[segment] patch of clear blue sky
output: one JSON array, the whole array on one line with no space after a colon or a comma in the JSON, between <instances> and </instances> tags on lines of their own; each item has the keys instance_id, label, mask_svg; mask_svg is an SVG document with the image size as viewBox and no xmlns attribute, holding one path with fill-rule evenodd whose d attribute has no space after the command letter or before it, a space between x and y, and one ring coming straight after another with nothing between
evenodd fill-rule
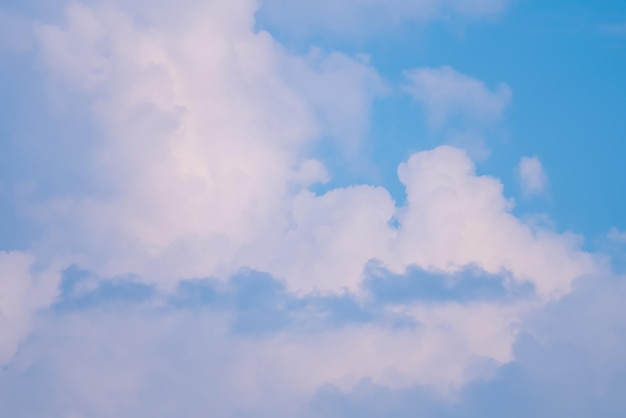
<instances>
[{"instance_id":1,"label":"patch of clear blue sky","mask_svg":"<svg viewBox=\"0 0 626 418\"><path fill-rule=\"evenodd\" d=\"M626 174L626 35L609 34L602 25L626 23L626 1L562 0L540 1L517 0L498 21L466 24L437 23L421 27L409 24L367 36L339 39L323 34L297 37L269 28L276 37L294 49L305 50L312 42L329 50L337 49L350 53L368 53L372 63L386 79L402 83L402 71L413 67L450 65L459 71L482 80L490 87L505 81L513 90L513 99L499 130L490 135L489 145L493 152L488 160L477 165L479 173L494 175L503 180L506 195L517 199L516 213L542 212L551 216L560 230L566 229L585 234L592 245L595 238L604 235L612 225L626 230L626 197L623 191ZM412 152L437 145L434 137L425 126L424 113L407 98L396 94L376 104L370 143L365 146L380 174L379 180L401 199L402 189L395 176L396 166ZM514 169L521 156L536 155L542 160L550 180L548 196L522 200Z\"/></svg>"}]
</instances>

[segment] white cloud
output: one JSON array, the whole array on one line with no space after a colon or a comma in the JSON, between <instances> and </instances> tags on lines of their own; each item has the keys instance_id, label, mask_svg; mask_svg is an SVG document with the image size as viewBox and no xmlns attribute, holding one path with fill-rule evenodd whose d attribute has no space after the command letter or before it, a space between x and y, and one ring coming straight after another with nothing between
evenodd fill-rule
<instances>
[{"instance_id":1,"label":"white cloud","mask_svg":"<svg viewBox=\"0 0 626 418\"><path fill-rule=\"evenodd\" d=\"M498 121L511 99L511 89L505 84L499 84L496 89L492 91L481 81L460 73L448 66L436 68L421 68L407 71L406 76L410 83L405 87L413 98L424 105L428 113L430 125L435 128L440 128L452 119L459 118L466 122L491 124Z\"/></svg>"},{"instance_id":2,"label":"white cloud","mask_svg":"<svg viewBox=\"0 0 626 418\"><path fill-rule=\"evenodd\" d=\"M343 288L357 289L365 263L376 258L399 274L409 266L415 265L428 270L455 272L469 266L475 266L494 274L506 272L519 282L532 282L542 297L549 298L567 293L574 278L594 272L599 267L590 255L580 250L580 238L572 234L562 234L522 221L510 213L513 204L502 195L502 186L497 179L475 175L473 165L465 153L458 149L446 146L415 154L399 168L399 175L406 188L407 204L398 208L384 189L361 186L334 190L320 197L304 191L296 197L291 215L293 224L286 236L278 235L276 244L253 247L252 267L286 278L294 289L319 289L331 291ZM391 227L390 220L395 217L398 221L398 228Z\"/></svg>"},{"instance_id":3,"label":"white cloud","mask_svg":"<svg viewBox=\"0 0 626 418\"><path fill-rule=\"evenodd\" d=\"M568 291L572 280L581 275L592 273L596 268L595 260L580 250L580 237L568 234L558 234L549 230L527 224L510 213L513 203L502 195L502 183L493 178L475 175L473 164L462 150L444 146L431 151L415 154L399 168L400 179L406 186L408 201L406 208L400 209L399 219L401 227L391 254L396 263L401 260L401 265L415 264L428 269L447 270L458 270L461 266L476 265L491 273L507 271L519 280L529 280L536 286L539 293L544 296L563 294Z\"/></svg>"},{"instance_id":4,"label":"white cloud","mask_svg":"<svg viewBox=\"0 0 626 418\"><path fill-rule=\"evenodd\" d=\"M494 302L467 304L447 303L397 308L421 324L416 330L392 330L372 324L322 330L317 334L287 331L258 340L233 337L219 318L148 312L117 313L97 309L89 315L43 321L39 332L46 350L30 341L30 351L52 369L52 377L75 396L70 414L116 416L143 416L142 392L150 399L168 392L152 380L154 372L163 380L176 368L168 364L171 354L195 380L174 396L193 396L196 415L208 403L205 388L216 389L216 416L229 416L238 405L255 409L283 400L286 394L305 397L328 381L347 388L366 376L395 387L424 383L448 392L476 377L472 365L478 360L501 364L510 361L518 323L528 310L566 293L575 279L603 268L593 256L581 250L580 237L529 225L514 216L498 179L476 175L473 163L462 150L445 146L412 155L397 171L407 191L407 204L399 207L384 188L357 184L316 195L306 187L329 179L323 163L310 157L318 139L327 135L351 148L366 131L370 104L383 84L375 70L363 59L314 50L305 56L293 55L267 33L254 31L255 2L245 0L184 3L190 8L158 3L144 10L145 2L70 3L63 23L37 25L37 47L53 81L64 86L63 95L81 94L100 133L87 152L73 157L89 161L85 175L98 187L89 193L41 198L30 202L31 215L43 230L42 238L31 246L32 255L8 256L7 266L17 265L6 284L18 302L30 294L28 269L33 257L39 265L67 266L74 263L105 279L130 274L167 295L185 278L227 278L244 267L260 270L282 279L292 292L359 293L366 264L374 258L398 274L415 265L432 272L457 272L469 266L535 286L538 298L519 305ZM411 92L430 109L433 126L458 117L489 123L499 118L511 95L505 84L491 92L483 83L446 68L410 71ZM9 356L26 332L31 312L50 301L38 303L3 303L2 309L12 313ZM68 351L67 339L76 344ZM172 399L165 406L176 409ZM164 350L144 357L151 350Z\"/></svg>"},{"instance_id":5,"label":"white cloud","mask_svg":"<svg viewBox=\"0 0 626 418\"><path fill-rule=\"evenodd\" d=\"M304 153L321 131L338 132L323 114L339 113L350 126L366 124L368 103L380 83L374 71L365 64L341 55L292 57L265 33L253 33L250 21L235 15L253 13L254 7L239 9L245 2L229 8L209 9L181 27L159 26L160 32L134 26L121 8L92 9L77 5L69 7L67 27L40 27L41 43L53 69L71 85L97 92L95 111L108 138L96 149L93 174L108 192L86 198L57 199L40 208L47 235L38 250L62 256L107 277L130 273L171 287L181 278L216 276L227 277L242 267L258 268L287 279L294 289L333 291L346 287L357 289L365 263L375 257L401 271L410 264L451 271L475 263L490 272L509 271L519 280L532 280L545 294L565 292L572 279L592 268L586 255L576 252L576 242L548 231L534 231L508 213L510 204L502 197L501 186L494 179L475 177L471 163L464 154L447 147L416 155L400 171L409 195L409 206L397 209L386 190L361 186L335 190L318 197L301 188L303 167L311 165ZM439 122L458 112L485 119L497 118L510 98L507 86L492 93L480 82L446 68L412 71L413 93L426 102ZM553 259L527 263L527 247L536 248L536 258L550 253L572 267L553 272ZM320 168L304 183L327 180ZM401 222L398 231L389 224L396 213ZM211 49L197 41L211 38Z\"/></svg>"},{"instance_id":6,"label":"white cloud","mask_svg":"<svg viewBox=\"0 0 626 418\"><path fill-rule=\"evenodd\" d=\"M522 157L518 166L518 174L523 193L528 196L544 192L548 182L548 178L543 168L541 161L536 155L532 157Z\"/></svg>"},{"instance_id":7,"label":"white cloud","mask_svg":"<svg viewBox=\"0 0 626 418\"><path fill-rule=\"evenodd\" d=\"M53 411L63 414L106 416L127 417L149 414L156 417L177 415L235 417L239 413L251 413L257 416L296 416L319 387L331 383L348 390L365 376L396 389L420 383L437 386L443 393L451 393L474 375L476 363L494 357L497 362L508 361L516 330L509 323L519 309L486 305L467 307L453 305L448 307L422 308L414 314L425 323L416 329L392 329L368 325L355 325L316 332L294 330L261 337L240 336L229 332L225 318L210 311L188 312L165 311L160 313L145 307L92 310L53 316L39 322L33 338L25 343L8 371L0 376L0 394L10 394L0 406L0 413L18 416L26 409L23 398L11 383L18 379L27 384L34 377L38 382L29 391L31 398L39 400L31 407L35 414Z\"/></svg>"},{"instance_id":8,"label":"white cloud","mask_svg":"<svg viewBox=\"0 0 626 418\"><path fill-rule=\"evenodd\" d=\"M489 381L478 381L454 397L454 404L433 396L426 388L416 387L406 390L394 390L367 380L349 391L328 387L321 390L313 405L321 417L357 416L367 418L386 416L411 417L418 411L431 418L456 417L483 417L521 416L525 417L570 416L584 417L589 416L620 417L626 407L623 390L626 379L626 335L622 331L626 325L626 310L622 308L626 289L624 277L606 276L586 278L577 283L576 288L570 295L551 305L520 325L522 333L516 344L515 363L500 369Z\"/></svg>"},{"instance_id":9,"label":"white cloud","mask_svg":"<svg viewBox=\"0 0 626 418\"><path fill-rule=\"evenodd\" d=\"M318 51L303 57L290 55L265 32L254 33L250 19L240 17L254 13L252 2L239 1L226 8L220 1L199 9L193 18L172 27L164 23L148 28L136 26L124 10L114 6L94 9L76 4L69 7L66 26L40 26L40 43L51 69L72 88L84 89L95 95L94 113L107 137L94 151L92 176L108 191L106 196L58 199L41 208L44 224L51 226L40 249L63 254L107 276L135 272L144 277L163 282L174 278L229 274L241 266L240 253L251 252L289 226L289 203L303 186L328 179L322 166L305 155L320 135L330 135L352 147L367 125L369 104L381 83L375 71L365 63L339 54L326 55Z\"/></svg>"},{"instance_id":10,"label":"white cloud","mask_svg":"<svg viewBox=\"0 0 626 418\"><path fill-rule=\"evenodd\" d=\"M29 332L32 320L37 309L47 307L52 301L56 293L55 289L58 282L58 275L50 271L41 271L35 266L33 257L23 252L0 252L0 365L9 361L17 349L19 343Z\"/></svg>"}]
</instances>

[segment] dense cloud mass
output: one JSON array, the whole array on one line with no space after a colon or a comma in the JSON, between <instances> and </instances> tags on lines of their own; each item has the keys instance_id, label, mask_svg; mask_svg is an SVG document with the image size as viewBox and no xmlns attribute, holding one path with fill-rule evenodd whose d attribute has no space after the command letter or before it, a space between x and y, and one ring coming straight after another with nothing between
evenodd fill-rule
<instances>
[{"instance_id":1,"label":"dense cloud mass","mask_svg":"<svg viewBox=\"0 0 626 418\"><path fill-rule=\"evenodd\" d=\"M372 14L381 14L383 27L408 19L426 22L452 15L473 18L501 14L504 1L341 2L223 1L101 1L58 3L58 13L0 10L0 22L8 22L11 41L0 44L0 53L28 70L25 74L35 87L21 99L40 114L42 129L18 124L0 144L17 164L5 164L0 195L11 202L5 218L20 239L3 238L0 267L0 417L322 417L445 416L501 416L500 402L484 402L493 393L520 405L540 396L538 387L555 396L553 404L543 398L523 416L554 416L602 404L608 416L623 405L616 394L625 383L621 333L625 318L618 302L624 294L623 279L610 271L606 256L584 250L582 236L553 230L518 217L498 178L479 174L466 149L445 145L416 152L398 166L397 174L406 195L401 201L380 184L335 185L322 148L344 159L357 152L368 131L374 101L396 87L424 106L431 130L453 126L471 136L498 122L513 96L507 84L491 87L450 67L407 69L405 86L391 86L365 56L318 49L296 54L256 25L257 15L288 26L303 20L315 30L356 29ZM530 194L542 191L547 180L538 159L522 159L519 170L523 188ZM583 397L584 408L570 408L560 387L564 381ZM556 365L553 360L561 344L573 353ZM548 378L541 375L544 364L554 364L555 373Z\"/></svg>"}]
</instances>

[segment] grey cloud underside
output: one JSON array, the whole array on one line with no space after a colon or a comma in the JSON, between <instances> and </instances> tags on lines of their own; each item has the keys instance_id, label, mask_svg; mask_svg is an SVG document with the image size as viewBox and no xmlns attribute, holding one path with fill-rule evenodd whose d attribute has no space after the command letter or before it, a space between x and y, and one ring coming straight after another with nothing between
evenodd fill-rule
<instances>
[{"instance_id":1,"label":"grey cloud underside","mask_svg":"<svg viewBox=\"0 0 626 418\"><path fill-rule=\"evenodd\" d=\"M416 267L410 267L404 275L394 274L379 266L371 262L364 284L373 300L380 304L398 304L416 302L468 302L486 300L505 300L512 301L519 298L528 298L534 296L534 287L531 283L515 282L506 272L499 275L488 274L475 266L469 266L459 272L451 274L426 271Z\"/></svg>"},{"instance_id":2,"label":"grey cloud underside","mask_svg":"<svg viewBox=\"0 0 626 418\"><path fill-rule=\"evenodd\" d=\"M561 301L551 304L543 311L524 324L523 331L515 345L516 361L500 368L491 379L481 380L469 384L453 402L439 396L428 387L415 387L402 390L393 390L364 379L350 391L343 391L329 385L318 389L311 408L320 416L331 418L341 417L380 418L386 417L471 418L489 417L534 418L570 417L575 418L598 417L614 418L623 417L626 410L626 362L626 314L616 315L626 294L626 277L610 278L588 278L578 281L575 290Z\"/></svg>"},{"instance_id":3,"label":"grey cloud underside","mask_svg":"<svg viewBox=\"0 0 626 418\"><path fill-rule=\"evenodd\" d=\"M220 415L218 390L215 381L205 376L204 363L208 361L219 372L219 362L229 357L228 351L215 346L206 330L211 310L197 309L222 304L243 312L232 331L248 333L241 327L249 314L247 326L258 327L250 322L252 317L267 319L267 304L274 305L289 299L279 282L257 273L247 273L232 279L225 290L210 281L182 284L177 298L168 309L176 309L183 316L148 315L140 302L148 297L128 282L121 283L116 291L100 289L103 305L89 308L68 305L67 293L56 307L67 309L47 314L38 328L25 343L13 362L0 371L0 416L27 418L45 416L53 418L70 416L67 411L79 411L81 417L117 416L121 418L141 416L162 417L181 415L192 417L220 416L237 417L348 418L418 417L437 418L476 418L490 416L549 418L557 416L619 418L626 409L626 365L623 360L626 354L626 315L617 313L626 294L626 281L624 277L586 279L578 281L573 292L524 323L522 333L515 346L516 361L495 370L489 378L472 382L451 400L426 385L395 389L381 385L366 377L349 390L324 384L310 397L287 409L251 409L244 406ZM323 306L345 320L355 303L347 298L310 297L300 302L310 308ZM70 383L81 376L82 367L91 378L85 385L102 390L109 405L100 407ZM120 378L137 379L127 365L148 362L151 371L136 391L127 389ZM67 277L81 272L66 273L66 294L77 281ZM127 308L107 309L106 303L123 303ZM92 345L85 345L83 339L91 340ZM264 295L263 301L258 299L255 293Z\"/></svg>"},{"instance_id":4,"label":"grey cloud underside","mask_svg":"<svg viewBox=\"0 0 626 418\"><path fill-rule=\"evenodd\" d=\"M388 307L416 304L427 304L451 302L466 303L489 301L508 303L536 296L532 284L512 282L506 274L499 276L488 274L476 267L470 267L454 274L431 272L412 266L404 275L394 274L374 261L367 266L362 284L364 296L359 296L348 291L332 294L312 293L300 296L290 292L284 282L265 273L249 270L243 271L226 282L214 279L183 280L173 294L162 297L154 286L134 281L132 276L109 280L101 280L74 266L65 271L58 300L51 308L51 313L58 315L85 310L97 310L106 307L150 306L157 311L188 310L225 313L232 317L232 331L239 334L262 335L288 329L304 327L312 331L355 324L377 324L393 328L420 326L412 316L389 312Z\"/></svg>"}]
</instances>

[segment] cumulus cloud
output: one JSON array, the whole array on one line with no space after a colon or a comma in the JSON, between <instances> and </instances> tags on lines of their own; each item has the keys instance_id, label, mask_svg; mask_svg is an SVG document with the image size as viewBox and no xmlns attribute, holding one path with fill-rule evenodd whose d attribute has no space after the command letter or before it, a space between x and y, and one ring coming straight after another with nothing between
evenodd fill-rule
<instances>
[{"instance_id":1,"label":"cumulus cloud","mask_svg":"<svg viewBox=\"0 0 626 418\"><path fill-rule=\"evenodd\" d=\"M340 417L356 414L367 417L412 416L417 409L433 417L471 417L500 416L515 406L512 416L550 416L555 413L584 417L600 413L617 418L623 409L623 373L625 368L621 328L625 325L621 301L625 290L623 277L590 277L578 282L571 294L515 324L521 335L511 350L516 360L498 369L486 359L473 358L464 371L474 378L451 398L434 390L425 376L410 383L402 380L402 371L427 358L435 363L421 365L420 373L455 373L460 353L477 343L490 351L503 342L496 321L508 328L504 311L492 311L496 305L474 304L470 315L457 304L448 306L446 314L455 321L440 323L442 308L422 306L422 322L416 325L372 326L373 320L350 318L349 310L323 297L307 300L281 293L280 285L267 279L259 281L241 277L231 281L232 302L215 296L224 290L207 285L203 291L184 290L188 302L177 301L176 308L152 305L144 300L121 304L118 298L110 298L111 305L57 307L56 312L38 321L35 335L24 344L14 362L0 374L0 412L10 416L36 416L55 410L56 416L110 416L129 417L144 413L157 417L181 414L202 417L208 412L219 416ZM291 310L294 329L257 334L252 331L263 327L260 322L241 328L241 318L229 318L229 314L242 314L235 306L238 302L253 309L248 321L261 319L274 309ZM308 321L327 321L324 313L344 320L318 329ZM478 338L469 338L462 330L482 324ZM188 297L201 296L192 303ZM359 325L346 328L351 321Z\"/></svg>"},{"instance_id":2,"label":"cumulus cloud","mask_svg":"<svg viewBox=\"0 0 626 418\"><path fill-rule=\"evenodd\" d=\"M474 263L491 272L509 268L518 279L535 281L545 293L565 291L571 279L589 269L572 253L573 266L554 275L546 273L551 262L535 263L535 272L516 270L526 263L505 251L492 230L519 230L520 241L536 242L538 254L556 251L570 259L570 238L536 234L511 216L498 182L474 176L472 164L463 153L446 147L416 156L400 169L409 197L409 207L397 209L386 189L358 185L316 196L299 183L304 167L322 167L303 153L323 131L336 132L320 114L334 113L334 102L345 109L360 109L344 122L365 124L367 104L380 82L375 72L364 63L338 54L299 57L290 55L265 32L253 33L250 21L237 16L253 13L252 4L243 12L237 7L206 10L206 19L196 25L186 22L182 34L164 25L161 36L135 25L120 7L95 9L75 4L68 8L66 26L40 26L40 46L56 76L71 87L96 93L93 111L106 136L95 150L91 174L107 193L85 197L69 197L42 202L39 212L46 232L37 251L77 262L82 266L109 277L133 273L149 281L172 287L181 278L216 276L227 277L244 266L262 270L287 279L295 289L331 291L358 286L365 263L377 257L400 271L413 263L428 268L453 269ZM441 90L444 116L453 111L474 112L468 106L478 103L478 111L491 117L505 105L476 81L446 69L435 71L447 80ZM421 213L446 214L456 206L466 208L452 229L441 216L427 217ZM444 199L436 185L459 189L453 200ZM326 179L322 168L318 168L307 183ZM475 233L485 237L484 253L473 242ZM209 49L196 43L208 36L214 45ZM398 210L399 230L389 225ZM461 203L466 187L475 189ZM506 247L515 255L517 240ZM552 240L555 250L540 250ZM450 228L449 234L440 234L440 228ZM210 37L207 31L222 35ZM180 46L172 52L169 45ZM469 226L474 233L463 232Z\"/></svg>"},{"instance_id":3,"label":"cumulus cloud","mask_svg":"<svg viewBox=\"0 0 626 418\"><path fill-rule=\"evenodd\" d=\"M548 179L540 160L536 155L532 157L522 157L518 166L518 174L522 192L527 196L538 194L544 192L548 182Z\"/></svg>"},{"instance_id":4,"label":"cumulus cloud","mask_svg":"<svg viewBox=\"0 0 626 418\"><path fill-rule=\"evenodd\" d=\"M489 379L477 380L469 385L451 402L432 393L428 387L420 386L396 390L365 379L348 391L330 385L319 389L311 406L317 416L330 417L356 416L363 417L412 417L417 409L429 417L488 417L507 416L517 418L563 416L580 417L597 416L620 418L626 406L622 394L625 387L624 334L620 331L626 324L621 301L624 297L625 285L624 277L603 276L587 278L578 282L574 291L563 299L553 303L520 325L521 335L515 345L515 361L501 368Z\"/></svg>"},{"instance_id":5,"label":"cumulus cloud","mask_svg":"<svg viewBox=\"0 0 626 418\"><path fill-rule=\"evenodd\" d=\"M4 364L11 359L21 341L28 333L34 314L38 309L47 307L54 299L59 276L53 271L44 271L34 265L35 261L31 255L21 252L0 252L0 364Z\"/></svg>"},{"instance_id":6,"label":"cumulus cloud","mask_svg":"<svg viewBox=\"0 0 626 418\"><path fill-rule=\"evenodd\" d=\"M220 2L200 7L196 15L170 28L169 22L159 23L157 36L150 27L135 26L126 11L114 6L94 8L76 4L68 8L65 26L43 25L38 28L41 49L57 79L94 96L92 113L107 138L90 152L93 179L105 192L102 196L69 197L48 202L39 211L47 225L57 225L47 231L42 247L69 253L81 246L84 265L111 276L131 271L156 280L230 273L240 265L236 260L239 252L289 226L288 199L304 187L328 179L323 165L304 154L322 134L353 144L367 124L368 105L381 81L369 65L346 56L318 52L302 57L290 55L265 32L252 32L253 3L241 1L226 7ZM71 248L57 248L59 242L70 243ZM180 256L189 260L180 264Z\"/></svg>"},{"instance_id":7,"label":"cumulus cloud","mask_svg":"<svg viewBox=\"0 0 626 418\"><path fill-rule=\"evenodd\" d=\"M33 336L25 343L11 365L0 376L0 412L20 416L30 408L17 382L39 401L30 410L36 415L46 410L66 414L123 417L151 413L161 416L182 413L192 416L204 416L207 412L226 417L250 414L257 416L301 416L316 388L330 383L349 391L364 375L395 389L418 383L433 385L446 392L481 373L482 363L507 361L515 330L509 323L520 307L505 307L479 301L467 305L453 304L415 307L416 322L402 322L403 314L379 304L369 305L349 298L314 296L303 298L285 292L280 283L255 275L235 277L224 290L218 283L192 283L170 302L163 304L152 298L129 298L128 284L119 283L117 293L104 288L76 292L76 281L70 286L52 312L38 321ZM74 302L100 293L100 304L79 304Z\"/></svg>"},{"instance_id":8,"label":"cumulus cloud","mask_svg":"<svg viewBox=\"0 0 626 418\"><path fill-rule=\"evenodd\" d=\"M516 278L533 282L544 296L566 292L575 277L593 272L595 264L588 254L577 251L580 241L576 236L566 234L562 235L526 224L511 214L512 202L502 195L502 185L498 180L485 176L475 176L474 166L465 153L457 149L446 146L416 154L399 167L400 178L407 188L407 206L400 211L399 218L401 227L393 252L398 259L404 257L405 263L446 270L474 264L489 272L509 271ZM534 261L529 264L522 259L531 253ZM553 264L554 256L562 260L558 267Z\"/></svg>"},{"instance_id":9,"label":"cumulus cloud","mask_svg":"<svg viewBox=\"0 0 626 418\"><path fill-rule=\"evenodd\" d=\"M347 392L365 378L396 391L424 385L448 400L474 380L486 378L515 359L514 345L524 319L568 293L577 278L604 271L603 261L582 250L582 237L526 223L512 213L513 206L498 179L477 174L467 152L447 145L414 154L397 169L406 193L406 202L395 202L385 187L357 184L316 193L312 186L330 181L330 173L314 151L324 138L333 142L336 151L355 148L367 129L371 104L385 84L365 58L314 49L303 55L293 54L266 32L255 29L255 1L178 2L110 1L68 3L62 20L33 22L36 52L48 83L61 88L61 99L82 106L95 131L70 158L50 162L58 167L80 163L82 179L89 187L57 193L28 193L20 207L41 234L20 253L0 253L1 335L0 415L113 416L281 416L306 416L311 395L327 384ZM409 71L411 93L428 107L434 127L458 117L485 124L499 118L511 95L504 84L492 92L483 83L446 68ZM462 289L472 289L476 279L479 287L465 300L454 297ZM404 300L392 297L398 286L408 291ZM424 285L440 297L425 298ZM32 394L39 402L27 402L24 393ZM52 134L40 141L62 141ZM454 2L454 9L464 10L464 2Z\"/></svg>"}]
</instances>

